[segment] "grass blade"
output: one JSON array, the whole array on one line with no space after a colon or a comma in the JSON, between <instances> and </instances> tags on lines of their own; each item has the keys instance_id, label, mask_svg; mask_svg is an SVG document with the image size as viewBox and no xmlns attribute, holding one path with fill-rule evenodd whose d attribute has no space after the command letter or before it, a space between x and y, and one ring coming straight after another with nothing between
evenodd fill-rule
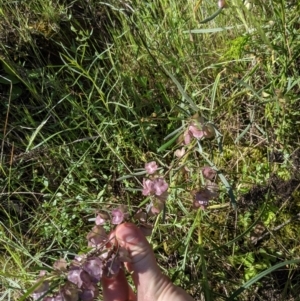
<instances>
[{"instance_id":1,"label":"grass blade","mask_svg":"<svg viewBox=\"0 0 300 301\"><path fill-rule=\"evenodd\" d=\"M183 31L183 33L193 33L197 34L202 33L215 33L224 31L229 30L234 28L234 26L230 26L228 27L211 28L196 29Z\"/></svg>"},{"instance_id":2,"label":"grass blade","mask_svg":"<svg viewBox=\"0 0 300 301\"><path fill-rule=\"evenodd\" d=\"M175 77L164 67L163 67L168 76L169 76L176 85L182 96L187 100L189 104L191 109L195 112L197 112L199 109L196 105L193 100L189 97L181 85ZM202 107L200 109L204 109L207 110L206 108Z\"/></svg>"},{"instance_id":3,"label":"grass blade","mask_svg":"<svg viewBox=\"0 0 300 301\"><path fill-rule=\"evenodd\" d=\"M212 20L218 16L221 12L223 9L223 7L220 8L212 15L202 21L199 22L202 24L206 23Z\"/></svg>"},{"instance_id":4,"label":"grass blade","mask_svg":"<svg viewBox=\"0 0 300 301\"><path fill-rule=\"evenodd\" d=\"M28 152L30 150L34 140L35 140L36 137L43 127L47 122L49 120L50 116L40 124L36 129L31 136L28 144L26 148L26 152Z\"/></svg>"},{"instance_id":5,"label":"grass blade","mask_svg":"<svg viewBox=\"0 0 300 301\"><path fill-rule=\"evenodd\" d=\"M160 147L157 150L158 153L163 151L167 149L168 147L174 143L181 134L181 132L178 133L171 139L165 143Z\"/></svg>"},{"instance_id":6,"label":"grass blade","mask_svg":"<svg viewBox=\"0 0 300 301\"><path fill-rule=\"evenodd\" d=\"M293 260L285 261L277 264L271 267L257 275L248 281L231 295L227 300L229 301L233 301L237 300L235 298L238 296L245 290L252 285L258 281L262 278L281 267L288 265L294 264L298 264L300 263L300 259L295 259Z\"/></svg>"}]
</instances>

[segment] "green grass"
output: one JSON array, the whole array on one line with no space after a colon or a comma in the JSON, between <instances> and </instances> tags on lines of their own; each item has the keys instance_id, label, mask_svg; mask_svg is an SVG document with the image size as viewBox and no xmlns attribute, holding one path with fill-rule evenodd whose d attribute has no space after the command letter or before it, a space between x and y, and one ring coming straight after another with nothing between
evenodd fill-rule
<instances>
[{"instance_id":1,"label":"green grass","mask_svg":"<svg viewBox=\"0 0 300 301\"><path fill-rule=\"evenodd\" d=\"M135 213L144 200L140 192L142 177L126 177L154 159L166 170L170 189L165 221L158 217L151 240L161 267L175 283L182 286L197 300L248 300L299 300L299 208L300 204L299 179L300 82L299 77L300 57L299 18L297 1L256 1L249 11L240 0L233 1L215 18L203 24L199 23L217 12L217 3L206 1L145 1L99 3L95 1L0 1L0 130L1 144L0 187L0 260L1 264L0 285L2 300L19 300L33 284L41 267L50 267L57 258L80 252L86 247L86 236L93 224L89 220L99 210L125 204ZM204 116L220 131L220 137L193 145L184 162L190 171L186 175L180 168L180 161L173 156L178 146L172 139L180 127L185 125L196 112ZM220 195L207 211L192 211L192 191L201 187L200 169L211 164L218 170ZM251 239L260 223L267 233L256 245Z\"/></svg>"}]
</instances>

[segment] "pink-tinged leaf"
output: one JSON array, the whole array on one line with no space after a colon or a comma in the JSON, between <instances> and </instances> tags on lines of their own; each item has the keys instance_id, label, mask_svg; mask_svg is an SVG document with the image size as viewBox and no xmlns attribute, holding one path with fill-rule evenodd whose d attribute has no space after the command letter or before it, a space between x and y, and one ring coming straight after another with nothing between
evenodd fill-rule
<instances>
[{"instance_id":1,"label":"pink-tinged leaf","mask_svg":"<svg viewBox=\"0 0 300 301\"><path fill-rule=\"evenodd\" d=\"M156 196L160 196L161 195L168 190L168 185L164 179L162 178L157 178L153 180L153 188L152 186L153 191Z\"/></svg>"},{"instance_id":2,"label":"pink-tinged leaf","mask_svg":"<svg viewBox=\"0 0 300 301\"><path fill-rule=\"evenodd\" d=\"M67 276L68 280L74 284L79 288L83 288L88 287L91 283L91 279L88 273L82 269L78 267L71 267L69 271Z\"/></svg>"},{"instance_id":3,"label":"pink-tinged leaf","mask_svg":"<svg viewBox=\"0 0 300 301\"><path fill-rule=\"evenodd\" d=\"M83 284L83 282L81 278L81 273L84 271L79 267L74 267L72 266L69 271L67 277L68 281L72 282L74 284L79 288L81 288Z\"/></svg>"},{"instance_id":4,"label":"pink-tinged leaf","mask_svg":"<svg viewBox=\"0 0 300 301\"><path fill-rule=\"evenodd\" d=\"M197 192L196 193L194 197L193 203L193 207L196 208L206 209L209 203L209 200L213 199L218 196L218 191L217 193L218 185L208 180L207 181L205 188Z\"/></svg>"},{"instance_id":5,"label":"pink-tinged leaf","mask_svg":"<svg viewBox=\"0 0 300 301\"><path fill-rule=\"evenodd\" d=\"M117 225L123 222L124 218L124 214L122 210L118 208L119 209L116 209L112 210L111 215L112 213L112 224Z\"/></svg>"},{"instance_id":6,"label":"pink-tinged leaf","mask_svg":"<svg viewBox=\"0 0 300 301\"><path fill-rule=\"evenodd\" d=\"M226 6L226 1L224 0L219 0L218 3L218 7L221 8L225 8Z\"/></svg>"},{"instance_id":7,"label":"pink-tinged leaf","mask_svg":"<svg viewBox=\"0 0 300 301\"><path fill-rule=\"evenodd\" d=\"M144 177L143 182L143 188L142 193L144 196L148 196L152 193L153 189L153 184L152 180L148 179L145 179Z\"/></svg>"},{"instance_id":8,"label":"pink-tinged leaf","mask_svg":"<svg viewBox=\"0 0 300 301\"><path fill-rule=\"evenodd\" d=\"M207 189L203 189L203 190L196 192L195 196L194 197L193 206L195 209L199 208L204 209L208 206L210 198L210 193Z\"/></svg>"},{"instance_id":9,"label":"pink-tinged leaf","mask_svg":"<svg viewBox=\"0 0 300 301\"><path fill-rule=\"evenodd\" d=\"M119 271L122 265L121 262L118 257L114 256L111 257L113 258L111 258L107 261L106 266L104 270L105 276L110 278L111 277L118 274Z\"/></svg>"},{"instance_id":10,"label":"pink-tinged leaf","mask_svg":"<svg viewBox=\"0 0 300 301\"><path fill-rule=\"evenodd\" d=\"M186 130L183 135L183 141L185 145L186 145L190 144L192 136L192 134L188 131L190 130Z\"/></svg>"},{"instance_id":11,"label":"pink-tinged leaf","mask_svg":"<svg viewBox=\"0 0 300 301\"><path fill-rule=\"evenodd\" d=\"M67 269L67 263L65 259L60 259L56 261L55 261L53 265L53 268L56 270L62 271L66 271Z\"/></svg>"},{"instance_id":12,"label":"pink-tinged leaf","mask_svg":"<svg viewBox=\"0 0 300 301\"><path fill-rule=\"evenodd\" d=\"M202 173L204 177L205 178L211 180L213 180L214 179L216 175L216 171L210 167L208 166L206 166L202 168Z\"/></svg>"},{"instance_id":13,"label":"pink-tinged leaf","mask_svg":"<svg viewBox=\"0 0 300 301\"><path fill-rule=\"evenodd\" d=\"M106 242L108 238L108 237L104 228L100 225L97 225L92 228L92 230L88 233L87 238L88 242L88 246L95 247L100 244L102 244Z\"/></svg>"},{"instance_id":14,"label":"pink-tinged leaf","mask_svg":"<svg viewBox=\"0 0 300 301\"><path fill-rule=\"evenodd\" d=\"M84 271L86 271L89 275L92 282L95 283L99 282L102 276L102 270L103 266L102 261L97 257L93 257L95 258L90 258L84 263L82 267Z\"/></svg>"},{"instance_id":15,"label":"pink-tinged leaf","mask_svg":"<svg viewBox=\"0 0 300 301\"><path fill-rule=\"evenodd\" d=\"M43 270L41 270L39 274L39 278L40 278L46 275L47 273L47 271Z\"/></svg>"},{"instance_id":16,"label":"pink-tinged leaf","mask_svg":"<svg viewBox=\"0 0 300 301\"><path fill-rule=\"evenodd\" d=\"M193 204L193 208L195 209L202 208L200 209L204 210L208 207L209 203L209 200L195 201L194 199Z\"/></svg>"},{"instance_id":17,"label":"pink-tinged leaf","mask_svg":"<svg viewBox=\"0 0 300 301\"><path fill-rule=\"evenodd\" d=\"M204 137L207 138L211 138L215 136L215 131L213 126L209 124L205 124L207 125L203 126Z\"/></svg>"},{"instance_id":18,"label":"pink-tinged leaf","mask_svg":"<svg viewBox=\"0 0 300 301\"><path fill-rule=\"evenodd\" d=\"M80 275L81 279L83 283L82 288L88 288L91 284L92 283L90 275L85 271L82 271Z\"/></svg>"},{"instance_id":19,"label":"pink-tinged leaf","mask_svg":"<svg viewBox=\"0 0 300 301\"><path fill-rule=\"evenodd\" d=\"M78 299L78 289L74 284L70 282L66 282L66 284L61 288L60 293L63 297L64 298L63 301L77 301Z\"/></svg>"},{"instance_id":20,"label":"pink-tinged leaf","mask_svg":"<svg viewBox=\"0 0 300 301\"><path fill-rule=\"evenodd\" d=\"M153 215L157 215L163 210L159 208L154 206L154 204L151 208L151 212L150 210L152 216Z\"/></svg>"},{"instance_id":21,"label":"pink-tinged leaf","mask_svg":"<svg viewBox=\"0 0 300 301\"><path fill-rule=\"evenodd\" d=\"M188 129L189 129L189 131L192 135L195 138L200 139L204 137L204 133L202 129L201 131L197 126L193 124L194 125L190 125Z\"/></svg>"},{"instance_id":22,"label":"pink-tinged leaf","mask_svg":"<svg viewBox=\"0 0 300 301\"><path fill-rule=\"evenodd\" d=\"M121 223L127 218L128 218L129 213L128 212L127 206L123 205L120 205L118 208L114 209L111 211L112 217L112 224L116 224L116 225Z\"/></svg>"},{"instance_id":23,"label":"pink-tinged leaf","mask_svg":"<svg viewBox=\"0 0 300 301\"><path fill-rule=\"evenodd\" d=\"M206 181L206 185L205 187L210 193L210 198L212 199L218 197L219 193L219 186L215 183L209 180Z\"/></svg>"},{"instance_id":24,"label":"pink-tinged leaf","mask_svg":"<svg viewBox=\"0 0 300 301\"><path fill-rule=\"evenodd\" d=\"M146 222L147 218L147 216L146 212L144 212L140 209L134 216L135 219L141 222Z\"/></svg>"},{"instance_id":25,"label":"pink-tinged leaf","mask_svg":"<svg viewBox=\"0 0 300 301\"><path fill-rule=\"evenodd\" d=\"M174 154L175 154L176 157L180 158L184 156L185 152L185 148L183 146L181 149L177 149Z\"/></svg>"},{"instance_id":26,"label":"pink-tinged leaf","mask_svg":"<svg viewBox=\"0 0 300 301\"><path fill-rule=\"evenodd\" d=\"M48 292L49 288L49 283L47 280L43 280L43 277L46 276L47 272L45 270L41 270L39 274L39 276L36 282L36 284L40 284L38 286L32 294L31 297L32 295L33 300L38 300L44 295Z\"/></svg>"},{"instance_id":27,"label":"pink-tinged leaf","mask_svg":"<svg viewBox=\"0 0 300 301\"><path fill-rule=\"evenodd\" d=\"M148 174L152 174L155 173L158 168L157 163L155 161L151 161L151 162L145 164L145 169Z\"/></svg>"},{"instance_id":28,"label":"pink-tinged leaf","mask_svg":"<svg viewBox=\"0 0 300 301\"><path fill-rule=\"evenodd\" d=\"M158 214L163 210L165 202L158 199L155 199L153 202L153 204L151 208L151 212L153 215L157 215Z\"/></svg>"},{"instance_id":29,"label":"pink-tinged leaf","mask_svg":"<svg viewBox=\"0 0 300 301\"><path fill-rule=\"evenodd\" d=\"M92 301L99 296L99 290L97 286L93 284L89 286L89 288L84 289L80 294L80 300L83 301Z\"/></svg>"},{"instance_id":30,"label":"pink-tinged leaf","mask_svg":"<svg viewBox=\"0 0 300 301\"><path fill-rule=\"evenodd\" d=\"M106 222L107 220L108 222L109 218L108 214L104 213L98 213L95 221L96 225L104 225Z\"/></svg>"},{"instance_id":31,"label":"pink-tinged leaf","mask_svg":"<svg viewBox=\"0 0 300 301\"><path fill-rule=\"evenodd\" d=\"M76 263L74 264L74 260L72 263L74 265L79 266L80 265L80 261L81 263L85 258L85 256L83 255L75 255L75 258L74 259Z\"/></svg>"}]
</instances>

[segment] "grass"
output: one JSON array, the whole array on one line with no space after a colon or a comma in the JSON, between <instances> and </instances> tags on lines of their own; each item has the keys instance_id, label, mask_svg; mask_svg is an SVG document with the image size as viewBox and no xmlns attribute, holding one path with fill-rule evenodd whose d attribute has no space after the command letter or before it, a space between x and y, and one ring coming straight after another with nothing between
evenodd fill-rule
<instances>
[{"instance_id":1,"label":"grass","mask_svg":"<svg viewBox=\"0 0 300 301\"><path fill-rule=\"evenodd\" d=\"M124 177L134 173L148 161L157 160L167 173L170 191L164 223L161 216L152 221L155 226L151 239L159 264L172 281L186 289L196 300L299 300L299 197L299 89L299 4L295 1L257 1L249 11L241 0L232 1L216 18L201 24L218 10L216 3L201 1L172 1L158 0L147 3L143 1L99 3L95 1L41 1L15 2L0 0L0 45L1 152L0 189L1 292L4 300L25 300L27 291L35 282L39 269L51 266L58 257L68 257L86 247L85 237L93 224L89 220L98 210L126 204L133 213L144 201L140 192L142 176ZM205 116L220 133L218 139L208 140L193 145L184 162L191 172L184 174L173 152L179 147L173 138L195 113ZM200 169L205 165L213 165L219 172L220 195L206 212L192 210L192 191L201 187ZM237 202L237 210L231 205Z\"/></svg>"}]
</instances>

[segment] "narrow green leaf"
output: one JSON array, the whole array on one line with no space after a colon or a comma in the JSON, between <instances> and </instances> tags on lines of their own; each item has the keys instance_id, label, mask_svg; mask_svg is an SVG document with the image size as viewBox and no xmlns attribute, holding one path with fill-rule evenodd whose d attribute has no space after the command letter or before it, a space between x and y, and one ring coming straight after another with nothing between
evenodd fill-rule
<instances>
[{"instance_id":1,"label":"narrow green leaf","mask_svg":"<svg viewBox=\"0 0 300 301\"><path fill-rule=\"evenodd\" d=\"M247 126L242 132L235 140L234 143L237 144L240 139L248 132L252 124L250 122Z\"/></svg>"},{"instance_id":2,"label":"narrow green leaf","mask_svg":"<svg viewBox=\"0 0 300 301\"><path fill-rule=\"evenodd\" d=\"M163 67L165 71L172 80L176 85L178 89L184 98L189 102L191 109L195 112L197 112L199 110L195 103L193 101L187 94L181 85L175 77L164 67ZM203 108L200 109L207 109L203 107Z\"/></svg>"},{"instance_id":3,"label":"narrow green leaf","mask_svg":"<svg viewBox=\"0 0 300 301\"><path fill-rule=\"evenodd\" d=\"M193 33L197 34L202 33L212 33L221 32L227 30L233 29L235 27L233 26L228 26L230 27L225 27L221 28L223 27L216 28L196 29L183 31L183 33Z\"/></svg>"},{"instance_id":4,"label":"narrow green leaf","mask_svg":"<svg viewBox=\"0 0 300 301\"><path fill-rule=\"evenodd\" d=\"M226 189L230 199L232 206L234 209L235 210L237 209L237 205L234 193L232 189L232 188L223 174L219 172L218 175L220 179L223 183Z\"/></svg>"},{"instance_id":5,"label":"narrow green leaf","mask_svg":"<svg viewBox=\"0 0 300 301\"><path fill-rule=\"evenodd\" d=\"M218 85L219 85L221 73L218 73L218 74L214 82L212 89L211 103L210 108L210 120L212 115L213 114L215 101L217 90Z\"/></svg>"},{"instance_id":6,"label":"narrow green leaf","mask_svg":"<svg viewBox=\"0 0 300 301\"><path fill-rule=\"evenodd\" d=\"M184 128L184 125L181 126L169 134L163 139L166 140L167 140L172 137Z\"/></svg>"},{"instance_id":7,"label":"narrow green leaf","mask_svg":"<svg viewBox=\"0 0 300 301\"><path fill-rule=\"evenodd\" d=\"M31 136L27 147L26 150L27 153L30 150L33 143L33 142L40 131L47 122L49 120L50 116L47 119L42 122L41 123L36 129Z\"/></svg>"},{"instance_id":8,"label":"narrow green leaf","mask_svg":"<svg viewBox=\"0 0 300 301\"><path fill-rule=\"evenodd\" d=\"M254 89L254 88L249 85L245 82L241 80L237 79L235 79L233 80L245 87L253 93L260 101L264 102L265 100L259 96L257 92Z\"/></svg>"},{"instance_id":9,"label":"narrow green leaf","mask_svg":"<svg viewBox=\"0 0 300 301\"><path fill-rule=\"evenodd\" d=\"M158 147L157 152L161 152L168 148L168 147L174 143L181 134L181 132L179 132L178 134L177 132L177 136L176 134L172 139L168 141L159 148Z\"/></svg>"},{"instance_id":10,"label":"narrow green leaf","mask_svg":"<svg viewBox=\"0 0 300 301\"><path fill-rule=\"evenodd\" d=\"M130 178L137 176L143 175L146 174L146 171L144 170L139 172L128 174L118 178L117 181L121 181L125 179Z\"/></svg>"},{"instance_id":11,"label":"narrow green leaf","mask_svg":"<svg viewBox=\"0 0 300 301\"><path fill-rule=\"evenodd\" d=\"M300 263L300 259L295 259L293 260L285 261L277 264L271 267L257 275L248 281L231 295L227 300L230 301L238 300L236 299L235 298L239 295L245 290L253 284L260 280L262 278L281 267L292 264L298 264Z\"/></svg>"},{"instance_id":12,"label":"narrow green leaf","mask_svg":"<svg viewBox=\"0 0 300 301\"><path fill-rule=\"evenodd\" d=\"M212 20L218 16L221 12L223 10L223 6L222 8L220 8L212 15L202 21L199 22L202 24L206 23Z\"/></svg>"}]
</instances>

